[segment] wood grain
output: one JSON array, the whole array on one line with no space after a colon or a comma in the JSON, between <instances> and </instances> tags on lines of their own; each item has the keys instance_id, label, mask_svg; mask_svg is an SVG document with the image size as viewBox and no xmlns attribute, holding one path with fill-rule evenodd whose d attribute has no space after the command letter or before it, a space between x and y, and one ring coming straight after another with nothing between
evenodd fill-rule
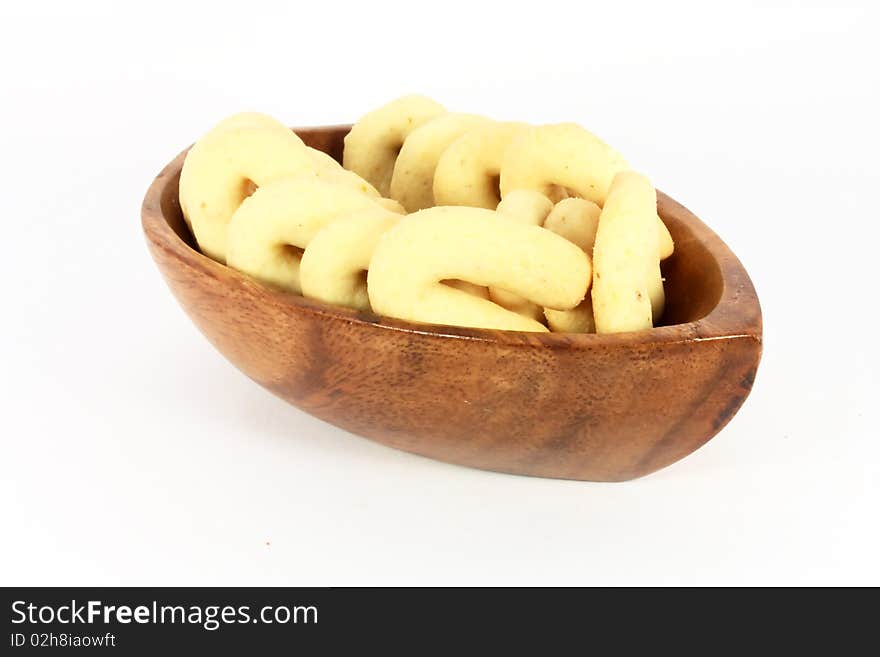
<instances>
[{"instance_id":1,"label":"wood grain","mask_svg":"<svg viewBox=\"0 0 880 657\"><path fill-rule=\"evenodd\" d=\"M684 207L658 192L658 209L676 241L676 253L664 265L667 289L667 307L662 326L649 331L608 335L534 334L420 325L334 307L269 288L198 253L182 218L178 202L178 181L184 153L179 154L156 178L143 201L142 225L152 255L177 300L210 342L248 377L304 411L354 433L397 448L449 462L510 473L581 480L620 481L642 476L672 463L697 449L724 427L749 394L761 356L762 314L753 285L736 257L713 232ZM305 142L340 159L347 126L295 129Z\"/></svg>"}]
</instances>

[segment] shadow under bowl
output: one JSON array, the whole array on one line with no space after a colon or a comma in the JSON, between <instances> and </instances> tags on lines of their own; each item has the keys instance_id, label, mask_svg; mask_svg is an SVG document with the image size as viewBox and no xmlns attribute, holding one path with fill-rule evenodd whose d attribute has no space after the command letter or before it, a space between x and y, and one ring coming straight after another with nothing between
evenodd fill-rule
<instances>
[{"instance_id":1,"label":"shadow under bowl","mask_svg":"<svg viewBox=\"0 0 880 657\"><path fill-rule=\"evenodd\" d=\"M676 253L663 264L668 303L660 326L651 330L616 334L537 334L417 324L345 309L274 290L199 253L182 216L178 200L178 182L185 151L166 166L149 188L142 206L142 226L152 255L173 294L198 328L229 361L263 387L312 415L351 432L400 449L452 463L503 472L546 477L601 481L629 480L657 470L693 452L725 426L749 394L761 356L762 314L753 285L738 259L710 229L680 204L658 191L658 211L675 239ZM339 159L349 125L294 129L306 143Z\"/></svg>"}]
</instances>

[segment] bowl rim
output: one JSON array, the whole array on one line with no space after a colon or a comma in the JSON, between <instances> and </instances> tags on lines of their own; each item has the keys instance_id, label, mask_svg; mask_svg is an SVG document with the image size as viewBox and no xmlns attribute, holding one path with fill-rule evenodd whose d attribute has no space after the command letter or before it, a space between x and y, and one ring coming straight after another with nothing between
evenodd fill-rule
<instances>
[{"instance_id":1,"label":"bowl rim","mask_svg":"<svg viewBox=\"0 0 880 657\"><path fill-rule=\"evenodd\" d=\"M658 190L658 212L663 217L674 214L677 220L684 223L717 263L721 274L722 292L716 305L704 317L690 322L636 331L606 334L525 332L417 323L341 307L271 288L248 276L213 260L187 244L172 228L162 209L162 199L167 189L179 176L189 145L161 170L147 190L141 208L142 229L150 247L161 251L182 266L231 286L268 298L293 312L311 313L330 320L443 339L486 341L516 346L541 346L549 348L594 348L598 346L663 344L724 339L751 339L761 342L762 318L758 298L747 272L728 246L703 222L680 203ZM295 132L350 129L346 124L292 128Z\"/></svg>"}]
</instances>

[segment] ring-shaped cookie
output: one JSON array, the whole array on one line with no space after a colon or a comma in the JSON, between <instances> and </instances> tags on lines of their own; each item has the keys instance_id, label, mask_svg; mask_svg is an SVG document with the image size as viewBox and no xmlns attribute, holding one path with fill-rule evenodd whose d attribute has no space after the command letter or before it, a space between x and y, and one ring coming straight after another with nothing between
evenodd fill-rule
<instances>
[{"instance_id":1,"label":"ring-shaped cookie","mask_svg":"<svg viewBox=\"0 0 880 657\"><path fill-rule=\"evenodd\" d=\"M654 315L652 307L660 303L663 293L659 262L659 234L656 228L656 202L645 190L653 188L645 177L635 172L625 171L616 175L609 191L608 200L600 215L593 252L594 275L591 295L597 334L647 329L653 327Z\"/></svg>"},{"instance_id":2,"label":"ring-shaped cookie","mask_svg":"<svg viewBox=\"0 0 880 657\"><path fill-rule=\"evenodd\" d=\"M492 122L469 131L453 142L441 155L434 173L433 192L436 205L457 205L495 209L501 199L499 188L500 171L504 153L514 137L529 127L527 123L511 122Z\"/></svg>"},{"instance_id":3,"label":"ring-shaped cookie","mask_svg":"<svg viewBox=\"0 0 880 657\"><path fill-rule=\"evenodd\" d=\"M671 256L674 251L674 244L670 233L656 211L656 190L647 178L643 176L632 178L627 178L628 182L626 186L627 194L617 194L607 199L605 205L612 203L611 212L616 215L625 214L632 211L643 212L645 207L653 204L658 230L658 237L659 259L663 260Z\"/></svg>"},{"instance_id":4,"label":"ring-shaped cookie","mask_svg":"<svg viewBox=\"0 0 880 657\"><path fill-rule=\"evenodd\" d=\"M603 204L614 176L629 167L623 156L581 126L573 123L564 123L532 127L523 131L512 140L504 154L500 175L501 198L512 191L520 189L533 189L541 192L553 200L558 200L558 188L577 196Z\"/></svg>"},{"instance_id":5,"label":"ring-shaped cookie","mask_svg":"<svg viewBox=\"0 0 880 657\"><path fill-rule=\"evenodd\" d=\"M409 215L382 236L371 260L368 275L368 290L372 308L377 313L417 322L525 331L546 332L547 328L541 323L505 309L493 303L442 284L442 280L459 279L480 285L501 286L539 305L567 309L575 307L582 300L589 285L591 266L583 251L563 238L541 228L508 220L489 210L463 207L436 207Z\"/></svg>"},{"instance_id":6,"label":"ring-shaped cookie","mask_svg":"<svg viewBox=\"0 0 880 657\"><path fill-rule=\"evenodd\" d=\"M302 141L291 130L281 131L258 124L248 123L239 117L238 121L229 120L218 129L208 133L191 148L185 159L180 176L179 195L182 212L202 252L221 263L226 261L227 226L232 216L243 202L256 188L286 177L312 171L313 164Z\"/></svg>"},{"instance_id":7,"label":"ring-shaped cookie","mask_svg":"<svg viewBox=\"0 0 880 657\"><path fill-rule=\"evenodd\" d=\"M366 272L380 237L388 230L401 220L402 216L381 207L374 207L355 211L337 218L319 231L309 243L301 259L300 280L303 295L329 303L361 310L370 310L366 279Z\"/></svg>"},{"instance_id":8,"label":"ring-shaped cookie","mask_svg":"<svg viewBox=\"0 0 880 657\"><path fill-rule=\"evenodd\" d=\"M564 237L579 247L592 258L593 248L601 210L598 205L585 199L575 198L567 198L556 203L544 222L544 227ZM543 309L544 315L551 330L555 332L582 333L593 333L595 329L591 295L588 294L576 308L568 310Z\"/></svg>"},{"instance_id":9,"label":"ring-shaped cookie","mask_svg":"<svg viewBox=\"0 0 880 657\"><path fill-rule=\"evenodd\" d=\"M363 116L352 128L344 140L343 166L366 180L378 190L382 196L388 196L394 167L398 154L410 132L420 125L446 111L442 106L429 98L418 95L412 95L399 98Z\"/></svg>"},{"instance_id":10,"label":"ring-shaped cookie","mask_svg":"<svg viewBox=\"0 0 880 657\"><path fill-rule=\"evenodd\" d=\"M242 203L229 222L227 261L228 265L268 284L297 293L302 291L300 280L301 254L318 232L336 218L355 211L380 207L374 199L348 187L320 180L313 172L305 175L286 178L261 187Z\"/></svg>"},{"instance_id":11,"label":"ring-shaped cookie","mask_svg":"<svg viewBox=\"0 0 880 657\"><path fill-rule=\"evenodd\" d=\"M433 191L434 177L437 164L443 153L455 140L471 129L489 122L487 118L471 114L445 113L432 118L410 132L403 144L395 163L390 184L389 196L400 202L409 213L435 206L435 201Z\"/></svg>"}]
</instances>

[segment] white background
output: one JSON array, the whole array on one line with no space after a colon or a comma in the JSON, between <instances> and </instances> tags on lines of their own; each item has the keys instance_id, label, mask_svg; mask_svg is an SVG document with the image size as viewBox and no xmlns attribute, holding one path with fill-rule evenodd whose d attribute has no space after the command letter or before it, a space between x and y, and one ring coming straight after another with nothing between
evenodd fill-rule
<instances>
[{"instance_id":1,"label":"white background","mask_svg":"<svg viewBox=\"0 0 880 657\"><path fill-rule=\"evenodd\" d=\"M0 174L4 193L0 220L2 451L0 458L0 584L236 584L273 585L408 584L880 584L880 443L878 427L878 261L880 170L879 14L867 3L855 5L660 3L504 3L488 9L478 2L212 4L152 3L15 3L0 20ZM423 92L458 110L536 122L576 120L596 132L713 227L739 256L754 280L765 312L765 354L751 397L726 429L697 453L654 475L626 484L594 484L507 476L446 465L382 447L312 419L247 380L210 347L174 302L147 253L139 222L139 204L152 177L183 147L228 113L253 108L298 125L346 122L404 92Z\"/></svg>"}]
</instances>

